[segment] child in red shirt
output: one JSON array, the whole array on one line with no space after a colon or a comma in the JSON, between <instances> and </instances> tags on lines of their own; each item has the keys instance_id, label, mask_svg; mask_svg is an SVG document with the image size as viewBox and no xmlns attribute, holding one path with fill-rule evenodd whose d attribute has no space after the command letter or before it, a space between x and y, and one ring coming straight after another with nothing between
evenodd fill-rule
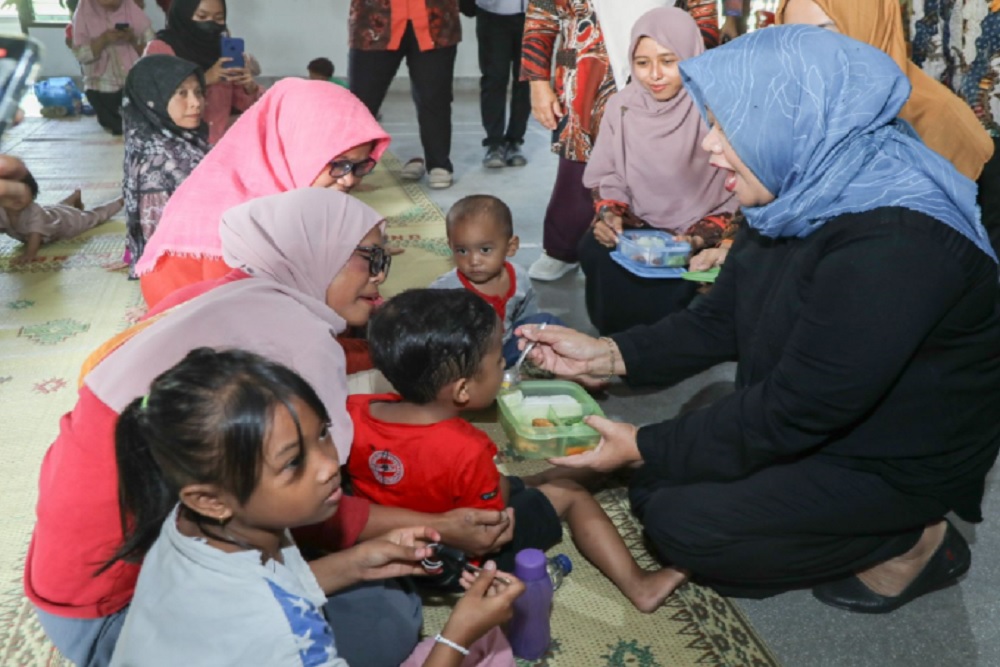
<instances>
[{"instance_id":1,"label":"child in red shirt","mask_svg":"<svg viewBox=\"0 0 1000 667\"><path fill-rule=\"evenodd\" d=\"M493 460L497 450L490 438L461 418L462 411L481 409L493 403L500 387L504 365L502 350L502 324L490 304L465 289L423 289L404 292L376 311L370 322L368 336L373 362L400 394L350 396L347 405L356 429L347 468L355 494L379 504L429 512L441 512L462 506L499 509L512 506L515 516L515 538L493 557L501 569L511 565L518 550L530 547L546 549L562 540L561 519L566 519L580 552L591 561L642 611L653 612L685 578L675 570L644 571L635 562L616 528L592 495L576 482L546 474L522 479L501 476Z\"/></svg>"}]
</instances>

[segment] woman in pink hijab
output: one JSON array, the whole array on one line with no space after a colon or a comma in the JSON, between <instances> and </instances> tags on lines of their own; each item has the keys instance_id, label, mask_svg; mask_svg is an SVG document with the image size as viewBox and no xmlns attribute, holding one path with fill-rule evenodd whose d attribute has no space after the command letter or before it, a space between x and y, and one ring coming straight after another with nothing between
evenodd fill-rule
<instances>
[{"instance_id":1,"label":"woman in pink hijab","mask_svg":"<svg viewBox=\"0 0 1000 667\"><path fill-rule=\"evenodd\" d=\"M232 270L223 260L219 230L220 216L229 208L258 197L306 187L330 188L347 193L372 170L391 139L359 100L343 88L320 81L285 79L274 85L255 105L242 115L169 200L158 225L135 268L140 278L144 298L151 307L176 290L201 281L221 278Z\"/></svg>"},{"instance_id":2,"label":"woman in pink hijab","mask_svg":"<svg viewBox=\"0 0 1000 667\"><path fill-rule=\"evenodd\" d=\"M341 461L347 461L354 429L346 409L347 388L343 354L334 337L348 325L361 326L367 322L389 267L380 214L345 194L315 188L261 198L232 209L222 217L221 232L227 260L252 276L217 288L146 321L110 341L84 369L77 404L61 421L59 435L46 454L40 477L37 520L25 566L24 586L51 641L76 664L107 664L136 586L139 565L122 563L94 574L123 541L118 506L118 476L114 448L114 433L118 414L131 402L147 393L152 380L197 348L236 348L255 352L293 369L312 385L331 418L331 431ZM299 544L326 551L339 551L357 542L403 526L428 525L472 553L491 550L504 529L486 527L499 513L469 511L436 517L371 506L365 501L348 499L327 523L297 532ZM330 617L340 651L353 650L352 664L399 664L415 646L420 624L419 598L389 584L384 591L369 589L354 602L344 601L351 618ZM361 573L368 579L381 579L374 562L385 567L399 557L372 548L348 553L340 571ZM363 631L365 623L397 631L372 643ZM328 595L355 582L340 579L339 586L323 586ZM321 584L332 574L316 571ZM378 657L389 650L389 660Z\"/></svg>"},{"instance_id":3,"label":"woman in pink hijab","mask_svg":"<svg viewBox=\"0 0 1000 667\"><path fill-rule=\"evenodd\" d=\"M586 277L586 304L591 321L602 335L619 332L638 324L650 324L687 305L695 294L695 284L678 279L645 278L634 275L611 259L611 251L624 227L650 227L690 239L694 250L715 245L738 204L732 192L727 191L723 174L709 164L709 157L699 146L709 130L681 83L678 63L705 52L704 43L697 24L686 11L670 7L654 9L642 15L633 26L631 40L632 74L630 83L609 99L598 136L584 175L584 185L596 190L597 219L591 233L586 235L580 245L581 264Z\"/></svg>"},{"instance_id":4,"label":"woman in pink hijab","mask_svg":"<svg viewBox=\"0 0 1000 667\"><path fill-rule=\"evenodd\" d=\"M150 20L134 0L80 0L72 18L72 52L83 68L84 86L88 101L94 109L99 123L113 135L119 136L123 133L121 112L122 92L127 74L143 52L146 44L154 38Z\"/></svg>"}]
</instances>

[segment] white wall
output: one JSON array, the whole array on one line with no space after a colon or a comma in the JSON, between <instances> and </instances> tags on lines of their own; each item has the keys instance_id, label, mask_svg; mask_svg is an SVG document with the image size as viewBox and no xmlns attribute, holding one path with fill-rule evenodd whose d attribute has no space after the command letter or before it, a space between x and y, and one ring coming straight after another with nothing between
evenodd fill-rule
<instances>
[{"instance_id":1,"label":"white wall","mask_svg":"<svg viewBox=\"0 0 1000 667\"><path fill-rule=\"evenodd\" d=\"M324 56L334 61L338 76L346 76L348 55L347 36L347 23L349 0L228 0L229 24L232 34L245 39L247 51L260 61L264 76L275 77L306 74L306 64L315 57ZM46 59L43 65L43 76L79 75L79 69L72 55L64 45L63 28L34 28L30 33L46 45ZM456 69L456 77L479 77L474 20L463 17L463 41L460 45ZM162 27L165 17L153 0L146 0L147 11L154 23L154 28ZM405 63L400 69L400 76L406 77Z\"/></svg>"}]
</instances>

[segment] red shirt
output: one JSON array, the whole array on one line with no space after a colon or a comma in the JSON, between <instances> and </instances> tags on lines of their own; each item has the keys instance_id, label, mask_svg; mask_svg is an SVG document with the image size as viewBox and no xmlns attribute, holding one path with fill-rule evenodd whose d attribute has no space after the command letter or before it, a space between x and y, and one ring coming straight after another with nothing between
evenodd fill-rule
<instances>
[{"instance_id":1,"label":"red shirt","mask_svg":"<svg viewBox=\"0 0 1000 667\"><path fill-rule=\"evenodd\" d=\"M27 597L43 611L67 618L96 618L110 615L125 607L132 598L139 570L138 565L119 562L96 578L94 572L114 554L123 541L118 506L118 474L114 450L114 429L118 415L83 385L73 411L63 416L58 437L46 453L41 469L36 524L25 563L24 586ZM320 547L330 552L355 544L368 519L369 505L365 500L344 497L336 514L323 525L294 530L299 545Z\"/></svg>"},{"instance_id":2,"label":"red shirt","mask_svg":"<svg viewBox=\"0 0 1000 667\"><path fill-rule=\"evenodd\" d=\"M505 262L505 268L509 281L509 288L505 294L501 296L488 295L482 292L459 271L456 271L456 275L463 286L487 302L494 310L497 314L501 322L506 322L506 310L507 304L517 291L517 280L514 268L510 262Z\"/></svg>"},{"instance_id":3,"label":"red shirt","mask_svg":"<svg viewBox=\"0 0 1000 667\"><path fill-rule=\"evenodd\" d=\"M397 424L381 421L371 416L370 403L402 400L397 394L353 395L348 398L348 411L354 423L355 433L348 468L355 494L381 505L400 507L427 513L439 513L462 507L503 510L504 506L499 487L501 475L493 461L498 449L487 435L461 418L455 418L428 425Z\"/></svg>"}]
</instances>

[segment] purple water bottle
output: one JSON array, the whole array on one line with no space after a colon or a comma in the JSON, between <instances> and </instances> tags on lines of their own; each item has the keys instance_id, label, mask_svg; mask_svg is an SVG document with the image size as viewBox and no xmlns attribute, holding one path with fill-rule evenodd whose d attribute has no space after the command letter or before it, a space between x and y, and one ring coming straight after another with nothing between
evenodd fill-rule
<instances>
[{"instance_id":1,"label":"purple water bottle","mask_svg":"<svg viewBox=\"0 0 1000 667\"><path fill-rule=\"evenodd\" d=\"M553 598L553 585L547 570L547 559L543 551L536 549L523 549L516 555L514 573L525 585L525 592L514 601L514 612L508 626L508 638L515 657L527 660L536 660L542 658L549 648L551 641L550 617Z\"/></svg>"}]
</instances>

